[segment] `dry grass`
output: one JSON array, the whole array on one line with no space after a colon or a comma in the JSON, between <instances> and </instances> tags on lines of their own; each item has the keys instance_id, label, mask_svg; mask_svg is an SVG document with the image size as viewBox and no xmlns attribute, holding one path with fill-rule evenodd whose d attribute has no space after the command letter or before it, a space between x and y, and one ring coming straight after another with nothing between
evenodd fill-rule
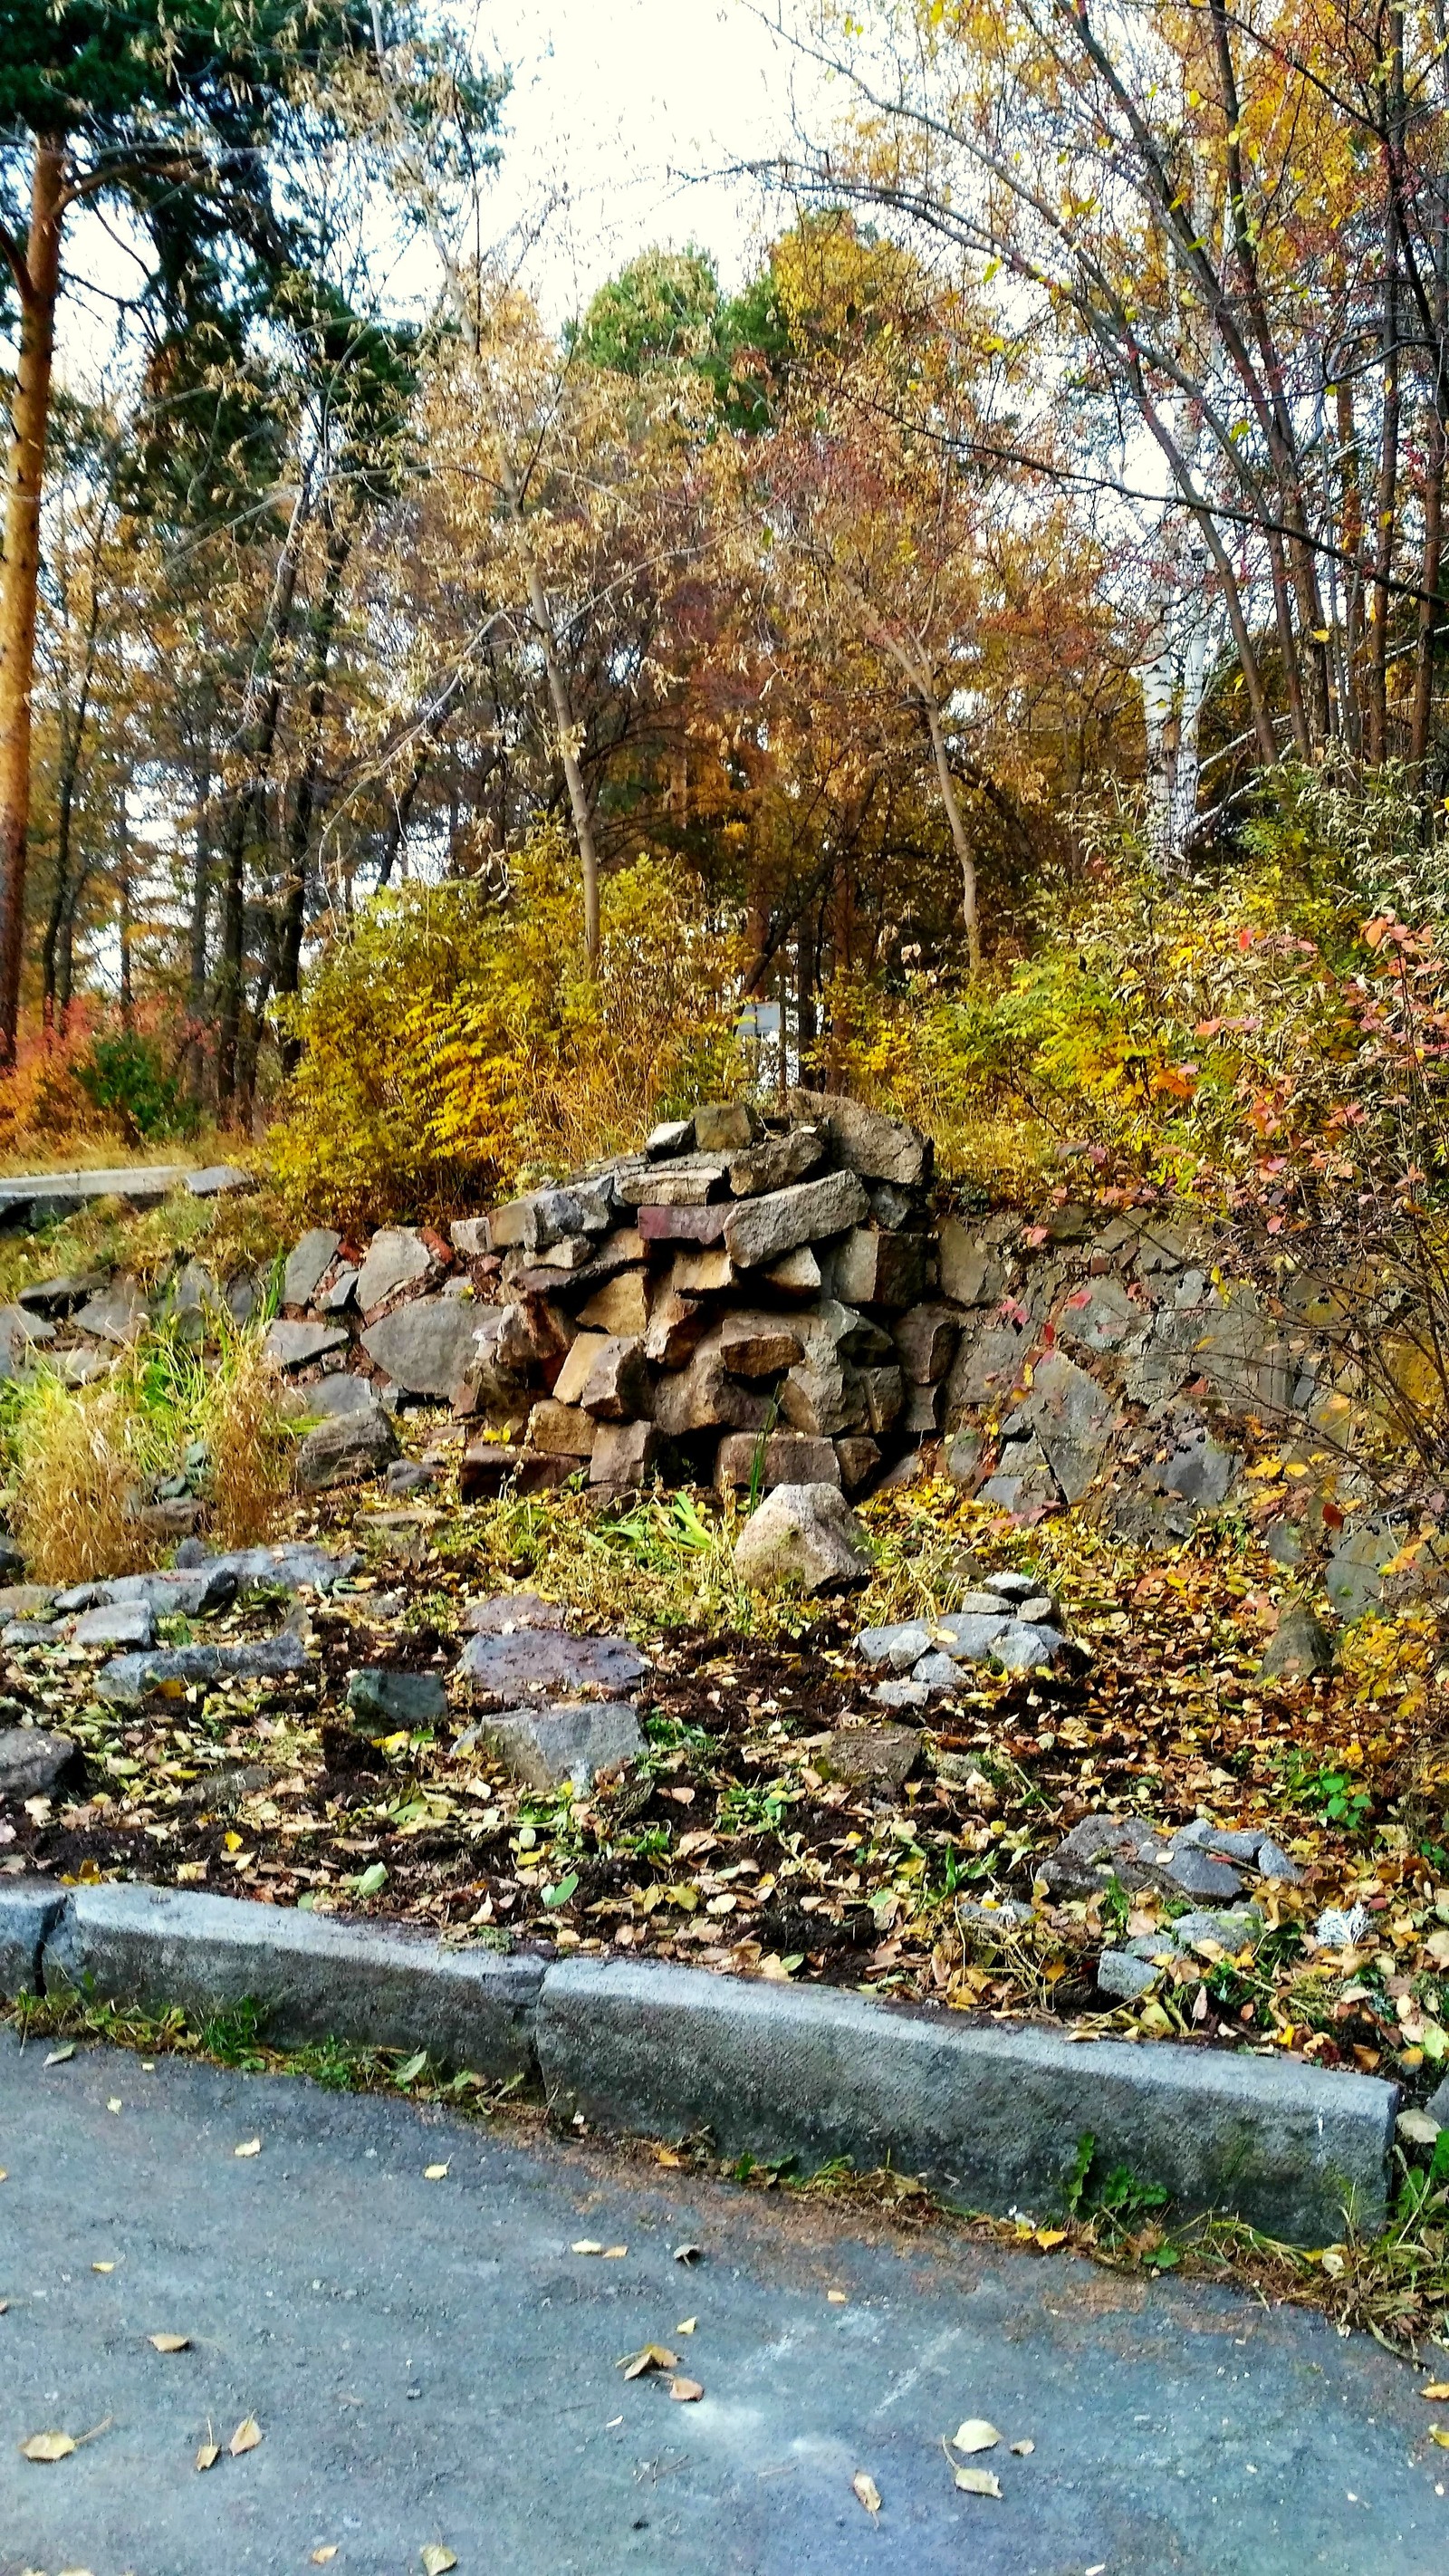
<instances>
[{"instance_id":1,"label":"dry grass","mask_svg":"<svg viewBox=\"0 0 1449 2576\"><path fill-rule=\"evenodd\" d=\"M147 1466L145 1426L129 1382L115 1382L73 1391L48 1374L41 1379L21 1412L16 1435L16 1471L10 1516L30 1576L45 1582L72 1583L135 1569L144 1551L144 1538L131 1515L139 1482Z\"/></svg>"},{"instance_id":2,"label":"dry grass","mask_svg":"<svg viewBox=\"0 0 1449 2576\"><path fill-rule=\"evenodd\" d=\"M256 1543L270 1537L289 1484L289 1435L279 1413L280 1380L257 1335L243 1333L229 1337L214 1372L206 1382L197 1409L197 1425L210 1453L211 1520L214 1532L229 1547Z\"/></svg>"}]
</instances>

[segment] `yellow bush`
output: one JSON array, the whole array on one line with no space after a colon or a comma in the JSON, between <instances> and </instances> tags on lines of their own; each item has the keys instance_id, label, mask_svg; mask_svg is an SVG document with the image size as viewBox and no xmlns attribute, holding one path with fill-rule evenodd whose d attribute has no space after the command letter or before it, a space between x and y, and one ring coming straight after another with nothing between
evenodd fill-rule
<instances>
[{"instance_id":1,"label":"yellow bush","mask_svg":"<svg viewBox=\"0 0 1449 2576\"><path fill-rule=\"evenodd\" d=\"M506 893L476 881L412 887L374 900L323 961L290 1018L304 1052L271 1146L276 1179L298 1212L321 1211L333 1222L376 1223L403 1213L444 1213L509 1188L522 1176L565 1170L633 1142L647 1122L728 1083L738 962L736 939L710 922L694 889L679 873L646 856L606 879L602 891L602 945L597 976L587 974L579 932L576 868L558 837L544 834L513 861Z\"/></svg>"},{"instance_id":2,"label":"yellow bush","mask_svg":"<svg viewBox=\"0 0 1449 2576\"><path fill-rule=\"evenodd\" d=\"M146 1430L129 1380L73 1391L47 1372L24 1405L17 1430L12 1523L30 1577L49 1583L73 1583L131 1571L146 1557L146 1542L130 1516L147 1465Z\"/></svg>"}]
</instances>

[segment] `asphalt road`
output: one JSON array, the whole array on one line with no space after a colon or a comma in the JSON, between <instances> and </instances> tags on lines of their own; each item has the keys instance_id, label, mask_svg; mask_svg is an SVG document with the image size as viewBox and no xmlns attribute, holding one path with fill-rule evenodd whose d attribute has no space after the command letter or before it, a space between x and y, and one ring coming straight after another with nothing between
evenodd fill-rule
<instances>
[{"instance_id":1,"label":"asphalt road","mask_svg":"<svg viewBox=\"0 0 1449 2576\"><path fill-rule=\"evenodd\" d=\"M981 2250L630 2163L589 2144L560 2146L389 2102L89 2047L61 2066L0 2033L0 2572L229 2576L331 2565L339 2576L417 2576L428 2543L455 2552L460 2576L797 2576L907 2570L914 2576L1304 2576L1444 2576L1449 2567L1449 2453L1431 2444L1417 2376L1363 2338L1217 2290L1120 2279L1075 2259ZM955 2492L941 2440L971 2415L996 2423L1001 2501ZM625 2381L618 2362L649 2341L665 2344L705 2395L680 2403L657 2373ZM18 2446L37 2431L99 2429L68 2458L33 2465ZM235 2458L224 2445L249 2415L263 2438ZM578 2238L628 2248L615 2260L571 2253ZM864 2470L883 2500L870 2516L851 2490ZM208 2438L225 2447L204 2475L192 2463ZM188 2335L188 2350L158 2354L154 2333Z\"/></svg>"}]
</instances>

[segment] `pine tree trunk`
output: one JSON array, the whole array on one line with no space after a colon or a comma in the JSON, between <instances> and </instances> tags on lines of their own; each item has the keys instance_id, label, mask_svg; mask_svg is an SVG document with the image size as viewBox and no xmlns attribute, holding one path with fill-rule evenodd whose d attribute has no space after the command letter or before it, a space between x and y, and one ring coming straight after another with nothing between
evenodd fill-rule
<instances>
[{"instance_id":1,"label":"pine tree trunk","mask_svg":"<svg viewBox=\"0 0 1449 2576\"><path fill-rule=\"evenodd\" d=\"M4 507L3 569L0 573L0 1066L14 1062L18 1022L31 774L32 696L38 588L41 499L50 408L56 309L59 291L64 155L60 138L41 136L35 142L29 229Z\"/></svg>"}]
</instances>

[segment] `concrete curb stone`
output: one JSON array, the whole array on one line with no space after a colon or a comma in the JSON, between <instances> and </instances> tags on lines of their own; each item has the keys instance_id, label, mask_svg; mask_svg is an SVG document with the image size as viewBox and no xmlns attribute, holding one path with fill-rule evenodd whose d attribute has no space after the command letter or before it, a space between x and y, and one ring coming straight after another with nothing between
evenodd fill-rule
<instances>
[{"instance_id":1,"label":"concrete curb stone","mask_svg":"<svg viewBox=\"0 0 1449 2576\"><path fill-rule=\"evenodd\" d=\"M61 1917L67 1901L66 1892L44 1879L0 1881L0 1995L38 1994L41 1989L43 1947L47 1936Z\"/></svg>"},{"instance_id":2,"label":"concrete curb stone","mask_svg":"<svg viewBox=\"0 0 1449 2576\"><path fill-rule=\"evenodd\" d=\"M672 2139L706 2131L723 2155L795 2156L807 2170L844 2156L865 2171L889 2161L977 2208L1056 2214L1084 2132L1095 2136L1099 2173L1123 2165L1141 2182L1163 2184L1183 2212L1221 2208L1286 2241L1327 2244L1342 2235L1347 2208L1365 2231L1383 2223L1398 2087L1379 2078L1167 2043L1079 2042L1036 2026L984 2027L933 2006L896 2006L842 1992L748 1980L663 1962L543 1958L447 1947L406 1927L340 1920L244 1900L125 1882L63 1890L35 1879L0 1882L0 1993L85 1991L155 2011L178 2006L197 2021L254 2000L267 2039L415 2050L496 2078L541 2071L552 2107L613 2131Z\"/></svg>"},{"instance_id":3,"label":"concrete curb stone","mask_svg":"<svg viewBox=\"0 0 1449 2576\"><path fill-rule=\"evenodd\" d=\"M1106 2040L1085 2045L1037 2028L983 2028L937 2009L892 2006L841 1993L740 1980L662 1964L571 1959L551 1966L539 2001L538 2054L551 2104L611 2128L674 2137L707 2130L723 2154L797 2155L808 2167L846 2154L864 2171L886 2162L948 2188L975 2207L1057 2211L1082 2133L1094 2133L1102 2171L1125 2164L1140 2181L1165 2184L1182 2209L1229 2208L1276 2237L1321 2245L1341 2236L1346 2202L1367 2229L1382 2223L1397 2087L1378 2079L1185 2047Z\"/></svg>"},{"instance_id":4,"label":"concrete curb stone","mask_svg":"<svg viewBox=\"0 0 1449 2576\"><path fill-rule=\"evenodd\" d=\"M479 1948L452 1949L398 1927L343 1921L242 1900L135 1884L113 1883L71 1890L64 1917L46 1940L42 1963L46 1993L82 1988L155 2011L178 2005L192 2017L221 2013L253 1998L262 2008L262 2027L268 2040L301 2044L334 2037L350 2044L427 2051L473 2071L501 2078L533 2070L532 2024L545 1962Z\"/></svg>"}]
</instances>

